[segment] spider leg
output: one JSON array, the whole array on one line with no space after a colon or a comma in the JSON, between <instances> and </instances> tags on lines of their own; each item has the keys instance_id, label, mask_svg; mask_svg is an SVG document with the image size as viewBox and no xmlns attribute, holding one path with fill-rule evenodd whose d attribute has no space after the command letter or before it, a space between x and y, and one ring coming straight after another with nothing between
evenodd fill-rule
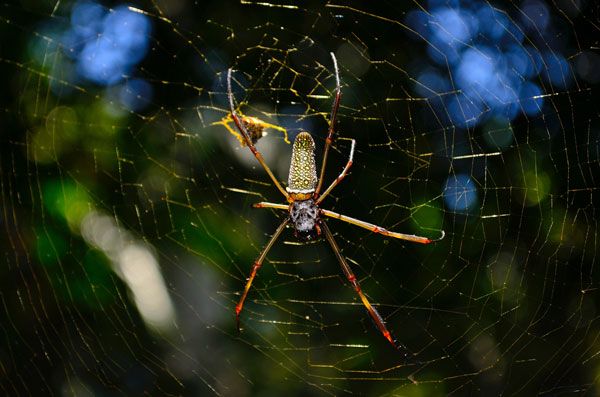
<instances>
[{"instance_id":1,"label":"spider leg","mask_svg":"<svg viewBox=\"0 0 600 397\"><path fill-rule=\"evenodd\" d=\"M263 249L256 261L254 263L251 272L249 276L242 295L238 303L235 308L237 328L240 329L239 325L240 323L240 314L242 310L244 302L246 298L253 281L265 258L267 254L271 248L286 226L289 221L289 218L286 218L280 225L276 230L267 244Z\"/></svg>"},{"instance_id":2,"label":"spider leg","mask_svg":"<svg viewBox=\"0 0 600 397\"><path fill-rule=\"evenodd\" d=\"M321 203L324 199L334 188L336 186L343 180L353 163L353 158L355 147L356 141L352 138L351 148L349 158L344 168L340 174L332 183L323 193L317 200L316 203L317 205Z\"/></svg>"},{"instance_id":3,"label":"spider leg","mask_svg":"<svg viewBox=\"0 0 600 397\"><path fill-rule=\"evenodd\" d=\"M431 239L424 237L394 232L388 230L373 224L350 217L331 211L322 209L321 213L326 216L341 220L348 223L367 229L375 233L381 234L390 237L409 241L424 244L440 241L445 237L445 232L441 230L441 236L436 239Z\"/></svg>"},{"instance_id":4,"label":"spider leg","mask_svg":"<svg viewBox=\"0 0 600 397\"><path fill-rule=\"evenodd\" d=\"M372 306L362 291L360 286L354 274L345 259L342 255L338 246L330 230L325 222L322 222L322 227L326 237L332 248L339 262L346 277L351 284L369 313L379 330L388 341L396 348L399 348L387 328L383 319L376 309Z\"/></svg>"},{"instance_id":5,"label":"spider leg","mask_svg":"<svg viewBox=\"0 0 600 397\"><path fill-rule=\"evenodd\" d=\"M268 202L260 202L253 204L254 209L255 208L268 208L284 210L289 210L289 205L272 203Z\"/></svg>"},{"instance_id":6,"label":"spider leg","mask_svg":"<svg viewBox=\"0 0 600 397\"><path fill-rule=\"evenodd\" d=\"M261 153L255 147L246 128L235 111L234 100L231 88L231 75L232 69L230 68L227 73L227 91L231 114L233 120L241 134L245 142L261 165L265 170L275 185L286 198L289 202L290 197L287 191L283 188L270 169L264 160Z\"/></svg>"},{"instance_id":7,"label":"spider leg","mask_svg":"<svg viewBox=\"0 0 600 397\"><path fill-rule=\"evenodd\" d=\"M319 180L314 194L318 195L323 185L323 181L329 149L333 140L333 136L335 131L335 127L337 119L337 113L339 108L341 97L341 90L340 85L339 72L337 62L335 56L332 51L330 54L332 58L335 72L336 84L336 92L334 101L332 107L330 118L330 123L328 133L325 144L322 162Z\"/></svg>"}]
</instances>

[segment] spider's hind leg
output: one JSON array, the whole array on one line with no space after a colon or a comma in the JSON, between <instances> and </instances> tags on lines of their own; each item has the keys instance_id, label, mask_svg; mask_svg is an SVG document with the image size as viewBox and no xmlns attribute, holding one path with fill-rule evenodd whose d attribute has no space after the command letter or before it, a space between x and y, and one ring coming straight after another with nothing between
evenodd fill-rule
<instances>
[{"instance_id":1,"label":"spider's hind leg","mask_svg":"<svg viewBox=\"0 0 600 397\"><path fill-rule=\"evenodd\" d=\"M239 332L240 326L240 314L243 308L244 303L250 288L256 275L262 264L267 254L283 231L290 220L287 217L280 225L275 232L254 263L250 274L247 280L244 290L240 299L238 303L235 308L237 327Z\"/></svg>"},{"instance_id":2,"label":"spider's hind leg","mask_svg":"<svg viewBox=\"0 0 600 397\"><path fill-rule=\"evenodd\" d=\"M333 235L325 222L322 222L322 227L326 237L330 244L339 262L346 277L353 287L355 291L359 296L363 304L377 327L384 337L397 349L399 349L399 345L395 341L390 332L387 328L383 319L376 309L371 304L363 293L359 284L354 274L345 259L342 255Z\"/></svg>"}]
</instances>

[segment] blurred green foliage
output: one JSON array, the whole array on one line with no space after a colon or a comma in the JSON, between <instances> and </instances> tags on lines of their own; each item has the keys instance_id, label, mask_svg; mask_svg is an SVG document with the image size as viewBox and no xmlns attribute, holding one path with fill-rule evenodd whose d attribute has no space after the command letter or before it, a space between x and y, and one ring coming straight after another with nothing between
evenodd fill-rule
<instances>
[{"instance_id":1,"label":"blurred green foliage","mask_svg":"<svg viewBox=\"0 0 600 397\"><path fill-rule=\"evenodd\" d=\"M594 85L582 85L549 95L543 116L536 118L521 117L510 123L498 119L469 130L440 125L429 102L414 97L414 75L424 64L425 50L408 36L400 21L412 5L311 3L295 5L180 0L135 4L153 22L149 53L130 76L146 79L155 90L145 110L127 109L114 86L104 87L75 76L77 66L61 41L69 21L72 3L2 5L0 35L12 38L1 48L0 69L6 81L0 101L2 141L0 164L4 261L0 269L0 390L7 395L400 395L410 396L597 393L598 351L596 245L597 235L598 115ZM391 350L379 334L343 277L331 251L323 242L299 246L287 231L274 248L253 287L242 317L242 333L236 333L233 309L253 262L284 213L250 208L253 202L281 199L251 155L218 122L228 115L223 76L228 67L236 68L236 96L244 113L284 126L293 133L310 127L320 149L326 133L333 83L328 52L338 54L344 87L338 134L359 141L352 173L325 203L325 207L397 230L437 237L442 228L448 237L435 245L419 246L385 239L332 219L329 223L369 298L375 302L407 354ZM166 329L151 326L139 307L122 253L133 246L156 260L177 315ZM474 211L449 211L441 195L445 179L460 172L471 174L480 195ZM261 139L259 146L280 179L285 179L291 149L277 132ZM591 45L597 16L590 15L567 27L564 50L574 56ZM347 140L334 147L327 178L334 179L346 160ZM498 155L453 159L466 146L474 153L499 151Z\"/></svg>"}]
</instances>

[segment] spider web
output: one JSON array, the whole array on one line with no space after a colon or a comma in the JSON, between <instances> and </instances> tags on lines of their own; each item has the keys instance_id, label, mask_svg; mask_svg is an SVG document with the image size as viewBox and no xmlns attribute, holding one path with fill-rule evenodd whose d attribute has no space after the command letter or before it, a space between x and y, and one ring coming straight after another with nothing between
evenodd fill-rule
<instances>
[{"instance_id":1,"label":"spider web","mask_svg":"<svg viewBox=\"0 0 600 397\"><path fill-rule=\"evenodd\" d=\"M199 2L181 1L102 4L91 2L2 5L0 28L13 42L3 45L0 57L6 92L1 99L2 118L1 187L4 264L0 271L0 386L5 395L352 395L597 395L600 344L597 310L598 191L595 182L599 170L598 107L595 91L599 76L598 5L584 0L489 2L478 1L364 2ZM286 213L250 207L258 201L284 202L250 152L240 144L228 114L225 81L227 68L234 68L233 91L241 113L270 124L256 144L279 180L286 181L293 137L304 129L316 139L319 166L336 82L329 52L338 58L343 95L325 184L337 176L346 162L352 138L358 142L351 173L323 203L323 207L396 231L436 238L445 230L444 240L427 246L389 239L332 219L327 221L369 299L380 312L404 351L394 351L376 329L325 241L301 245L288 228L271 250L250 291L237 333L234 311L252 264Z\"/></svg>"}]
</instances>

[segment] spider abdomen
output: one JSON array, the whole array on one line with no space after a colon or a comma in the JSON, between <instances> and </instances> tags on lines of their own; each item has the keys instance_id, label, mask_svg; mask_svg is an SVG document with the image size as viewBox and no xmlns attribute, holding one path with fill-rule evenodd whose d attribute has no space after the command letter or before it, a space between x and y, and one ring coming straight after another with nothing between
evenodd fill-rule
<instances>
[{"instance_id":1,"label":"spider abdomen","mask_svg":"<svg viewBox=\"0 0 600 397\"><path fill-rule=\"evenodd\" d=\"M290 207L290 218L293 224L295 230L295 234L297 238L303 241L313 240L319 237L321 233L319 212L319 208L313 199L306 200L293 202Z\"/></svg>"},{"instance_id":2,"label":"spider abdomen","mask_svg":"<svg viewBox=\"0 0 600 397\"><path fill-rule=\"evenodd\" d=\"M288 181L287 192L302 195L314 193L317 182L317 177L314 152L315 148L315 144L313 139L309 133L303 131L298 134L294 141Z\"/></svg>"}]
</instances>

